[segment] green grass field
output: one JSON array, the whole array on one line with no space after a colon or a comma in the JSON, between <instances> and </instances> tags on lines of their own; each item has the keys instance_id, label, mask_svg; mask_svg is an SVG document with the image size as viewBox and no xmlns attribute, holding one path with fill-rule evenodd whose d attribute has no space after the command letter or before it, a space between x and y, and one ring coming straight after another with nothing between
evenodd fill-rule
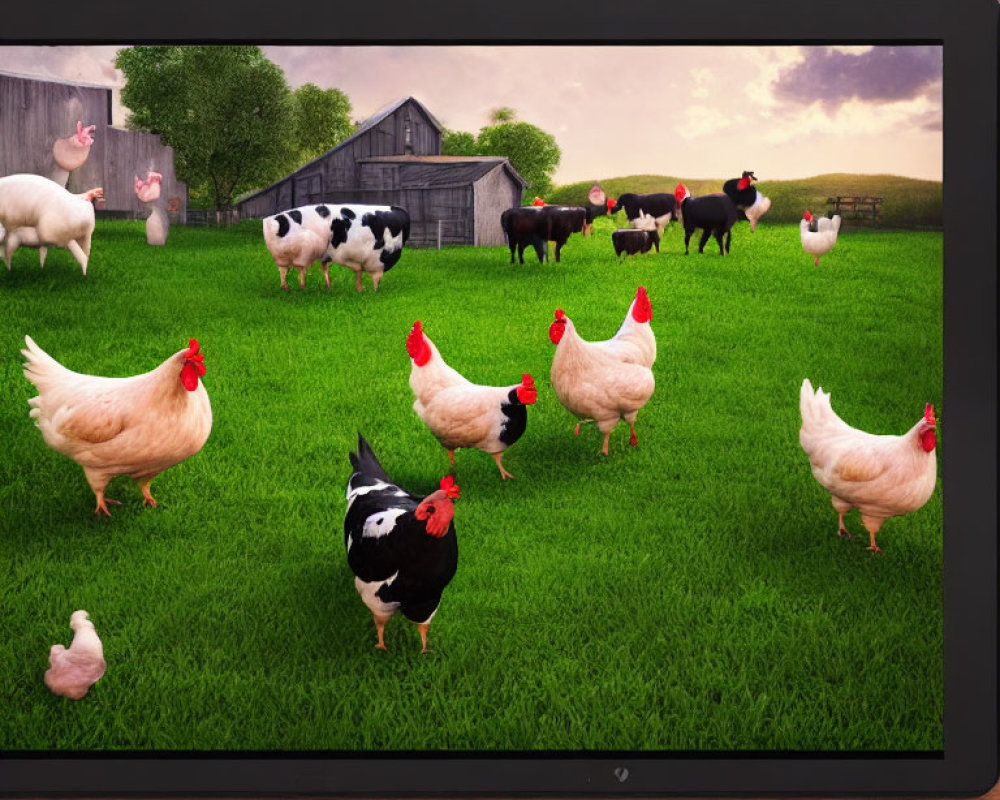
<instances>
[{"instance_id":1,"label":"green grass field","mask_svg":"<svg viewBox=\"0 0 1000 800\"><path fill-rule=\"evenodd\" d=\"M798 391L804 376L832 392L834 407L850 424L878 433L903 433L932 401L947 431L942 398L942 234L845 229L818 269L801 249L796 224L737 225L730 256L683 254L683 231L671 225L657 254L617 262L609 241L613 220L601 218L592 238L571 237L560 263L510 265L506 248L408 250L375 293L355 293L353 273L334 267L332 291L311 270L306 291L282 292L256 222L221 230L174 227L165 249L146 246L141 222L99 222L87 278L65 250L53 250L43 271L31 249L17 252L12 272L0 271L0 551L5 577L0 583L0 750L937 750L942 743L942 498L939 490L921 511L886 522L874 556L855 512L846 521L861 536L836 538L837 517L798 444ZM365 434L392 478L415 492L430 491L448 469L447 455L413 412L405 336L418 318L447 361L473 381L498 385L532 372L539 392L524 437L504 455L515 480L503 482L487 454L461 450L457 456L459 567L430 629L430 653L422 656L415 626L397 616L387 627L388 652L375 651L375 626L355 590L343 551L344 487L358 430ZM24 334L72 370L124 376L150 370L196 336L204 352L215 427L203 451L152 482L159 509L143 508L138 486L121 477L108 492L125 503L100 520L80 467L47 447L26 413L33 389L21 373ZM560 306L587 339L612 336L640 283L649 289L658 344L655 394L638 416L639 447L630 448L625 424L616 430L606 459L593 425L574 439L572 418L551 393L548 326ZM108 671L85 699L75 702L51 694L43 683L50 644L70 641L69 615L87 608L104 642Z\"/></svg>"}]
</instances>

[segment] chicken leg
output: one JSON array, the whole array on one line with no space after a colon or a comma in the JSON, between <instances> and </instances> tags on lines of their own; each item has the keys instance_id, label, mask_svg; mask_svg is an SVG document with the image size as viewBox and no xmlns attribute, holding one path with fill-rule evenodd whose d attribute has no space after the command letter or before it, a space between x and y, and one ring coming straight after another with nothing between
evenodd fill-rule
<instances>
[{"instance_id":1,"label":"chicken leg","mask_svg":"<svg viewBox=\"0 0 1000 800\"><path fill-rule=\"evenodd\" d=\"M882 549L876 545L876 537L884 521L885 520L872 517L866 515L862 515L862 522L869 534L870 540L870 544L867 550L877 553L883 553Z\"/></svg>"},{"instance_id":2,"label":"chicken leg","mask_svg":"<svg viewBox=\"0 0 1000 800\"><path fill-rule=\"evenodd\" d=\"M514 476L505 469L502 464L502 452L491 454L499 469L503 480L509 479L513 479Z\"/></svg>"},{"instance_id":3,"label":"chicken leg","mask_svg":"<svg viewBox=\"0 0 1000 800\"><path fill-rule=\"evenodd\" d=\"M428 653L427 640L427 636L429 625L429 623L424 623L422 624L418 624L418 630L420 634L422 642L422 648L421 653Z\"/></svg>"},{"instance_id":4,"label":"chicken leg","mask_svg":"<svg viewBox=\"0 0 1000 800\"><path fill-rule=\"evenodd\" d=\"M144 498L144 504L153 507L157 507L158 504L153 497L150 490L151 479L141 484L141 488Z\"/></svg>"},{"instance_id":5,"label":"chicken leg","mask_svg":"<svg viewBox=\"0 0 1000 800\"><path fill-rule=\"evenodd\" d=\"M384 642L384 631L386 624L390 618L390 616L377 615L373 610L373 619L377 630L378 640L377 649L382 650L388 650Z\"/></svg>"}]
</instances>

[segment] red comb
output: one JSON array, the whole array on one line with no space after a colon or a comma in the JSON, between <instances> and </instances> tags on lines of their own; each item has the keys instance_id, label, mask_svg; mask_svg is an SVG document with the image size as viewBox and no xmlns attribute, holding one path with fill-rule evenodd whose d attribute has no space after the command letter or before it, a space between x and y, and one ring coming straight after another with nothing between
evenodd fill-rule
<instances>
[{"instance_id":1,"label":"red comb","mask_svg":"<svg viewBox=\"0 0 1000 800\"><path fill-rule=\"evenodd\" d=\"M189 358L195 355L199 352L200 348L199 343L197 339L191 338L189 341L189 347L187 352L185 355Z\"/></svg>"},{"instance_id":2,"label":"red comb","mask_svg":"<svg viewBox=\"0 0 1000 800\"><path fill-rule=\"evenodd\" d=\"M639 323L649 322L652 317L652 308L645 287L639 286L637 290L635 301L633 305L632 314L633 319Z\"/></svg>"},{"instance_id":3,"label":"red comb","mask_svg":"<svg viewBox=\"0 0 1000 800\"><path fill-rule=\"evenodd\" d=\"M682 202L684 197L688 194L687 188L684 184L680 183L675 189L674 194L677 202Z\"/></svg>"},{"instance_id":4,"label":"red comb","mask_svg":"<svg viewBox=\"0 0 1000 800\"><path fill-rule=\"evenodd\" d=\"M460 497L460 491L459 487L455 481L453 476L449 474L442 478L439 485L441 490L445 492L449 498L456 499Z\"/></svg>"},{"instance_id":5,"label":"red comb","mask_svg":"<svg viewBox=\"0 0 1000 800\"><path fill-rule=\"evenodd\" d=\"M927 424L932 425L936 425L936 421L934 413L933 404L927 403L925 407L925 412L924 417Z\"/></svg>"},{"instance_id":6,"label":"red comb","mask_svg":"<svg viewBox=\"0 0 1000 800\"><path fill-rule=\"evenodd\" d=\"M751 181L749 177L743 177L738 183L738 190L744 190L750 186Z\"/></svg>"},{"instance_id":7,"label":"red comb","mask_svg":"<svg viewBox=\"0 0 1000 800\"><path fill-rule=\"evenodd\" d=\"M807 209L804 213L803 217L806 221L811 222L813 218L813 216L809 210Z\"/></svg>"},{"instance_id":8,"label":"red comb","mask_svg":"<svg viewBox=\"0 0 1000 800\"><path fill-rule=\"evenodd\" d=\"M555 314L555 320L563 322L567 319L562 309L556 309Z\"/></svg>"},{"instance_id":9,"label":"red comb","mask_svg":"<svg viewBox=\"0 0 1000 800\"><path fill-rule=\"evenodd\" d=\"M419 320L414 323L413 327L407 337L406 345L408 353L413 360L416 366L422 366L427 363L431 356L431 352L423 333L421 322Z\"/></svg>"},{"instance_id":10,"label":"red comb","mask_svg":"<svg viewBox=\"0 0 1000 800\"><path fill-rule=\"evenodd\" d=\"M607 203L607 207L609 211L613 208L616 202L614 199L609 197L606 202Z\"/></svg>"}]
</instances>

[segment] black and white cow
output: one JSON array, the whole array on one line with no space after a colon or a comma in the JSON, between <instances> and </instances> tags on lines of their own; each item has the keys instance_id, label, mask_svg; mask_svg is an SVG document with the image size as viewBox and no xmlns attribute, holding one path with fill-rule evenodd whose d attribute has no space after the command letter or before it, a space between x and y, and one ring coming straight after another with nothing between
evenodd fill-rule
<instances>
[{"instance_id":1,"label":"black and white cow","mask_svg":"<svg viewBox=\"0 0 1000 800\"><path fill-rule=\"evenodd\" d=\"M515 207L505 210L501 215L501 225L504 231L511 254L511 263L514 263L514 253L517 248L520 261L523 265L523 253L525 248L530 245L534 248L540 264L547 255L547 241L555 242L555 262L560 262L561 250L572 233L589 234L592 226L593 216L591 209L582 207L548 206Z\"/></svg>"},{"instance_id":2,"label":"black and white cow","mask_svg":"<svg viewBox=\"0 0 1000 800\"><path fill-rule=\"evenodd\" d=\"M370 275L375 292L384 274L400 260L403 245L409 237L410 219L405 209L395 206L325 203L296 208L265 218L264 223L265 241L279 270L283 289L287 289L286 276L289 266L296 266L300 272L300 286L304 289L306 268L319 259L326 284L330 288L329 265L333 261L356 272L356 290L362 291L361 277L363 272Z\"/></svg>"},{"instance_id":3,"label":"black and white cow","mask_svg":"<svg viewBox=\"0 0 1000 800\"><path fill-rule=\"evenodd\" d=\"M678 208L676 198L668 193L637 194L633 193L625 193L620 195L610 211L612 215L623 209L631 226L640 230L655 231L657 235L657 239L655 243L657 254L659 250L659 240L663 235L665 228L671 219L677 218Z\"/></svg>"},{"instance_id":4,"label":"black and white cow","mask_svg":"<svg viewBox=\"0 0 1000 800\"><path fill-rule=\"evenodd\" d=\"M750 230L754 231L760 219L769 209L771 205L770 199L764 196L753 184L757 179L752 171L744 171L741 177L728 180L722 185L723 192L732 200L738 211L738 219L747 219L750 223Z\"/></svg>"},{"instance_id":5,"label":"black and white cow","mask_svg":"<svg viewBox=\"0 0 1000 800\"><path fill-rule=\"evenodd\" d=\"M621 228L612 232L612 243L619 260L624 252L627 255L634 255L638 253L647 253L654 245L659 243L659 236L655 229L651 231L631 228Z\"/></svg>"},{"instance_id":6,"label":"black and white cow","mask_svg":"<svg viewBox=\"0 0 1000 800\"><path fill-rule=\"evenodd\" d=\"M710 236L714 236L720 248L720 255L724 255L730 251L731 229L737 218L737 210L731 199L724 193L710 194L697 197L693 197L687 187L679 183L675 190L675 195L680 212L685 233L685 252L687 256L689 241L695 229L703 229L703 234L699 243L699 253L703 253L704 247Z\"/></svg>"}]
</instances>

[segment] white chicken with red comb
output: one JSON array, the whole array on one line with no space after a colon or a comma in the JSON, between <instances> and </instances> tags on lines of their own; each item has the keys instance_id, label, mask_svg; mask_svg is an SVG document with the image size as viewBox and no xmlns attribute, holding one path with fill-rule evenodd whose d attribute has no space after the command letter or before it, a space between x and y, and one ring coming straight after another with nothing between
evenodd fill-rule
<instances>
[{"instance_id":1,"label":"white chicken with red comb","mask_svg":"<svg viewBox=\"0 0 1000 800\"><path fill-rule=\"evenodd\" d=\"M527 406L536 403L537 393L531 374L524 374L520 383L501 387L473 384L445 362L434 343L426 336L420 321L416 321L407 337L407 349L412 361L409 383L416 397L413 409L446 450L453 470L455 466L455 450L462 448L475 448L491 454L503 479L514 478L502 464L503 452L524 434L527 424Z\"/></svg>"},{"instance_id":2,"label":"white chicken with red comb","mask_svg":"<svg viewBox=\"0 0 1000 800\"><path fill-rule=\"evenodd\" d=\"M603 437L601 453L608 455L610 434L622 418L630 425L630 445L637 446L635 423L639 411L649 400L655 387L655 380L651 369L656 357L656 341L650 326L652 307L644 287L640 286L619 330L612 339L595 342L584 340L576 331L574 324L561 309L557 309L549 331L550 340L556 345L550 375L553 388L562 405L583 422L595 421ZM577 436L581 430L579 422L573 430Z\"/></svg>"},{"instance_id":3,"label":"white chicken with red comb","mask_svg":"<svg viewBox=\"0 0 1000 800\"><path fill-rule=\"evenodd\" d=\"M104 496L106 487L115 476L127 475L140 484L146 506L157 506L149 488L153 477L199 452L209 436L213 422L209 396L201 380L206 371L199 344L195 339L152 371L129 377L101 377L77 373L63 367L26 335L24 375L36 388L39 394L29 400L30 414L48 446L80 464L97 501L95 512L111 516L106 503L121 504Z\"/></svg>"},{"instance_id":4,"label":"white chicken with red comb","mask_svg":"<svg viewBox=\"0 0 1000 800\"><path fill-rule=\"evenodd\" d=\"M814 265L819 267L819 258L833 248L837 241L842 218L838 215L816 218L806 209L800 224L800 237L803 250L814 256Z\"/></svg>"},{"instance_id":5,"label":"white chicken with red comb","mask_svg":"<svg viewBox=\"0 0 1000 800\"><path fill-rule=\"evenodd\" d=\"M904 435L875 435L851 427L833 411L829 395L819 387L814 391L810 379L804 379L800 392L800 412L802 420L799 437L801 445L808 457L814 478L830 493L832 503L839 516L837 536L851 538L843 518L852 508L857 508L870 538L868 550L879 553L876 537L883 523L889 518L913 512L923 507L935 490L937 471L936 444L936 420L932 404L926 404L923 416Z\"/></svg>"}]
</instances>

